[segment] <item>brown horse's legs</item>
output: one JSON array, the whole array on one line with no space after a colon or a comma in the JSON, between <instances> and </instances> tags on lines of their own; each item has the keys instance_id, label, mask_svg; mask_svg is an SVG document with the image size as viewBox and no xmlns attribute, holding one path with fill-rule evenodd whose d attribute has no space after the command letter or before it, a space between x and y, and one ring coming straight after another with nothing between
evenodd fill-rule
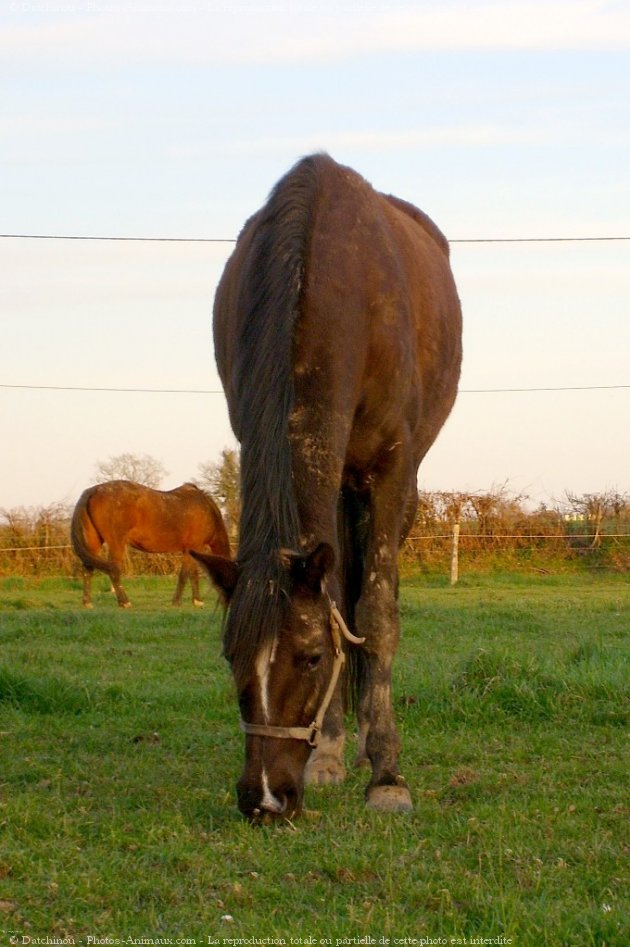
<instances>
[{"instance_id":1,"label":"brown horse's legs","mask_svg":"<svg viewBox=\"0 0 630 947\"><path fill-rule=\"evenodd\" d=\"M131 607L131 603L120 581L120 571L116 569L116 573L112 573L111 578L113 590L116 596L119 607L127 608Z\"/></svg>"},{"instance_id":2,"label":"brown horse's legs","mask_svg":"<svg viewBox=\"0 0 630 947\"><path fill-rule=\"evenodd\" d=\"M192 601L194 606L199 607L203 607L203 601L201 598L200 591L199 574L197 569L193 568L190 574L190 579L192 591Z\"/></svg>"},{"instance_id":3,"label":"brown horse's legs","mask_svg":"<svg viewBox=\"0 0 630 947\"><path fill-rule=\"evenodd\" d=\"M184 565L182 565L178 574L176 587L172 602L173 606L180 606L182 602L182 596L185 585L186 579L187 578Z\"/></svg>"},{"instance_id":4,"label":"brown horse's legs","mask_svg":"<svg viewBox=\"0 0 630 947\"><path fill-rule=\"evenodd\" d=\"M92 608L91 587L92 578L94 570L84 565L83 572L83 594L82 603L85 608Z\"/></svg>"},{"instance_id":5,"label":"brown horse's legs","mask_svg":"<svg viewBox=\"0 0 630 947\"><path fill-rule=\"evenodd\" d=\"M367 804L373 808L402 811L411 809L411 797L399 771L398 761L400 742L394 718L391 685L392 662L399 643L400 627L397 600L397 554L401 529L400 521L401 498L407 494L408 475L403 465L405 457L401 456L399 464L393 463L387 475L374 485L370 502L371 529L366 560L362 593L356 608L356 633L366 638L364 649L365 670L358 710L359 732L359 750L357 762L362 763L367 756L372 768L372 777L367 790Z\"/></svg>"},{"instance_id":6,"label":"brown horse's legs","mask_svg":"<svg viewBox=\"0 0 630 947\"><path fill-rule=\"evenodd\" d=\"M122 563L125 549L124 546L119 549L112 544L109 547L109 563L110 567L109 576L112 584L112 588L117 599L119 607L129 608L131 604L125 591L121 583Z\"/></svg>"},{"instance_id":7,"label":"brown horse's legs","mask_svg":"<svg viewBox=\"0 0 630 947\"><path fill-rule=\"evenodd\" d=\"M369 730L369 701L367 697L367 686L359 697L359 705L357 709L357 715L358 729L357 750L354 762L355 767L370 766L370 761L367 752L367 738Z\"/></svg>"},{"instance_id":8,"label":"brown horse's legs","mask_svg":"<svg viewBox=\"0 0 630 947\"><path fill-rule=\"evenodd\" d=\"M83 543L85 544L85 551L83 556L81 554L83 582L83 594L82 603L85 608L92 608L92 580L95 569L90 563L91 556L98 559L102 544L102 540L88 514L83 514L80 521L79 534L82 534Z\"/></svg>"},{"instance_id":9,"label":"brown horse's legs","mask_svg":"<svg viewBox=\"0 0 630 947\"><path fill-rule=\"evenodd\" d=\"M399 624L395 602L386 600L389 596L382 594L388 581L382 575L372 584L381 586L376 595L365 592L357 606L357 631L366 636L365 653L367 668L359 708L359 731L360 739L358 763L368 759L373 770L367 793L367 803L375 808L406 809L411 807L410 796L399 773L398 759L400 743L394 718L391 687L392 661L399 641Z\"/></svg>"},{"instance_id":10,"label":"brown horse's legs","mask_svg":"<svg viewBox=\"0 0 630 947\"><path fill-rule=\"evenodd\" d=\"M199 571L195 562L189 554L185 553L183 557L182 565L179 571L175 593L172 602L173 605L177 606L181 605L183 591L188 578L191 584L193 605L197 607L203 607L203 602L200 595L199 575Z\"/></svg>"}]
</instances>

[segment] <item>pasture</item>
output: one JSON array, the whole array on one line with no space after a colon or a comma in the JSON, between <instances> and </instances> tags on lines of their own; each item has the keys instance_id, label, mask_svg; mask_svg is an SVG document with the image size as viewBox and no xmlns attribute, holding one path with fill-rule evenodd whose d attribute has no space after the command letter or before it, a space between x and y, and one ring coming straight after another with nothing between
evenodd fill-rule
<instances>
[{"instance_id":1,"label":"pasture","mask_svg":"<svg viewBox=\"0 0 630 947\"><path fill-rule=\"evenodd\" d=\"M629 676L630 585L626 576L468 576L454 589L439 580L405 576L401 589L403 637L394 672L395 708L403 745L401 764L414 798L414 813L393 816L366 810L362 802L366 773L353 771L343 788L306 788L307 817L293 823L251 828L236 811L234 785L243 761L231 675L220 653L220 616L207 597L206 611L171 608L172 578L130 578L131 611L119 610L103 576L95 580L94 611L80 610L80 583L69 579L1 579L0 588L0 943L95 943L284 943L291 945L474 943L616 947L630 943L627 732Z\"/></svg>"}]
</instances>

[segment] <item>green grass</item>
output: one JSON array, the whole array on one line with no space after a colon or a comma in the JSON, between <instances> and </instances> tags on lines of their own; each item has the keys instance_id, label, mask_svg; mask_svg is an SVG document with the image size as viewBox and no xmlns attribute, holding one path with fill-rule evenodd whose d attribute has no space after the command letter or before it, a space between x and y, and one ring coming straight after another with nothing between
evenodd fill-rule
<instances>
[{"instance_id":1,"label":"green grass","mask_svg":"<svg viewBox=\"0 0 630 947\"><path fill-rule=\"evenodd\" d=\"M256 937L315 944L362 938L471 943L479 937L517 945L597 946L630 944L628 889L628 639L630 632L630 583L621 576L531 578L469 575L454 589L439 581L406 576L400 593L404 632L395 672L396 710L403 744L402 765L416 805L411 816L383 816L363 808L365 773L352 771L343 788L307 789L308 819L253 830L237 814L233 791L243 756L230 675L220 653L220 617L208 592L206 610L170 608L173 580L129 579L133 610L118 610L105 582L95 582L95 610L80 609L80 583L67 580L0 579L0 944L17 938L134 939L185 938L198 943Z\"/></svg>"}]
</instances>

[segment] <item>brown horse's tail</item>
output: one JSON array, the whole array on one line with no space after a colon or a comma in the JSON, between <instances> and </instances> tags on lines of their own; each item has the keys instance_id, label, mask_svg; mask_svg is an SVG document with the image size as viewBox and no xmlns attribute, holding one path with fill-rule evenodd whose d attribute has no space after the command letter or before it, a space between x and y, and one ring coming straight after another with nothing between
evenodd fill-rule
<instances>
[{"instance_id":1,"label":"brown horse's tail","mask_svg":"<svg viewBox=\"0 0 630 947\"><path fill-rule=\"evenodd\" d=\"M224 520L218 507L217 508L217 514L215 522L215 537L212 546L213 553L227 558L231 558L231 549L228 535Z\"/></svg>"},{"instance_id":2,"label":"brown horse's tail","mask_svg":"<svg viewBox=\"0 0 630 947\"><path fill-rule=\"evenodd\" d=\"M104 572L111 577L112 573L112 563L94 554L87 545L85 534L86 525L88 521L93 530L98 533L90 515L89 502L96 488L91 486L83 492L77 503L73 513L71 524L71 541L75 552L85 568L93 570L97 569Z\"/></svg>"}]
</instances>

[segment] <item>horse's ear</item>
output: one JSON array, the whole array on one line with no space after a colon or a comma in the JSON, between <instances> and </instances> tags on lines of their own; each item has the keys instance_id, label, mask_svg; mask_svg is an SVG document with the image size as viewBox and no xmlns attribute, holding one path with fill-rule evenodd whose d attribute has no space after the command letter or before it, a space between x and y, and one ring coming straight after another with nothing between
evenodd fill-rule
<instances>
[{"instance_id":1,"label":"horse's ear","mask_svg":"<svg viewBox=\"0 0 630 947\"><path fill-rule=\"evenodd\" d=\"M306 585L311 592L316 593L321 592L322 582L326 575L332 571L335 561L335 554L333 548L328 543L322 542L310 553L304 556L295 555L291 557L290 565L291 576L296 583Z\"/></svg>"},{"instance_id":2,"label":"horse's ear","mask_svg":"<svg viewBox=\"0 0 630 947\"><path fill-rule=\"evenodd\" d=\"M237 563L224 557L199 553L191 550L189 554L204 567L211 580L220 593L225 603L229 604L231 598L239 576L239 568Z\"/></svg>"}]
</instances>

